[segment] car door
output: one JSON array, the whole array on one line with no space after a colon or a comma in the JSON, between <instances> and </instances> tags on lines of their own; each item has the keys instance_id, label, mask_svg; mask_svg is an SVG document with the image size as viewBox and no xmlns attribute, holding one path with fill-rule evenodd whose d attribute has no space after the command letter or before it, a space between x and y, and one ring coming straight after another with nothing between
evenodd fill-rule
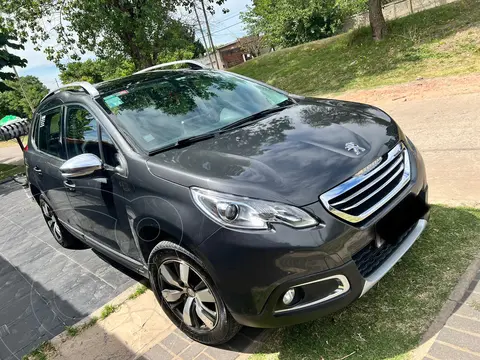
<instances>
[{"instance_id":1,"label":"car door","mask_svg":"<svg viewBox=\"0 0 480 360\"><path fill-rule=\"evenodd\" d=\"M30 169L30 181L44 193L52 208L59 219L70 224L72 213L66 187L64 184L64 179L59 169L64 162L66 157L62 131L63 107L60 106L53 109L46 110L37 115L31 136L32 136L32 150L27 152L27 162Z\"/></svg>"},{"instance_id":2,"label":"car door","mask_svg":"<svg viewBox=\"0 0 480 360\"><path fill-rule=\"evenodd\" d=\"M70 159L75 156L86 153L91 153L101 158L104 164L104 169L88 176L68 180L72 189L68 192L71 205L76 215L76 223L75 227L83 233L87 240L92 241L101 246L105 246L114 251L136 259L140 258L138 250L132 240L126 216L125 203L123 196L123 190L119 183L119 174L114 170L117 164L116 149L110 137L101 127L99 122L93 112L82 105L67 105L65 127L65 139L67 158ZM101 143L102 135L104 142L103 147Z\"/></svg>"}]
</instances>

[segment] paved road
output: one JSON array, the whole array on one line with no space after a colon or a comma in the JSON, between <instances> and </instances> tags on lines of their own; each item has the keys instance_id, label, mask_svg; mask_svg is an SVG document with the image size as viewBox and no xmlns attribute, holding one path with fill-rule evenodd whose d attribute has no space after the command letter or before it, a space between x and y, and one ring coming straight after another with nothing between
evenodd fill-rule
<instances>
[{"instance_id":1,"label":"paved road","mask_svg":"<svg viewBox=\"0 0 480 360\"><path fill-rule=\"evenodd\" d=\"M430 202L454 205L480 206L480 91L455 95L454 91L467 90L463 89L456 89L452 80L452 94L447 96L449 85L447 79L441 79L445 84L438 85L433 91L420 93L417 84L410 84L388 87L345 94L338 97L345 99L369 103L380 107L392 116L420 150L426 164ZM472 85L478 86L476 82Z\"/></svg>"},{"instance_id":2,"label":"paved road","mask_svg":"<svg viewBox=\"0 0 480 360\"><path fill-rule=\"evenodd\" d=\"M19 359L42 342L62 332L66 326L76 323L135 283L133 279L109 264L89 249L67 250L60 247L54 240L45 224L38 206L27 197L31 195L13 181L0 186L0 359L5 360Z\"/></svg>"},{"instance_id":3,"label":"paved road","mask_svg":"<svg viewBox=\"0 0 480 360\"><path fill-rule=\"evenodd\" d=\"M20 148L16 142L10 141L9 140L8 144L12 146L4 147L0 147L0 163L16 165L22 165L23 163L23 154Z\"/></svg>"}]
</instances>

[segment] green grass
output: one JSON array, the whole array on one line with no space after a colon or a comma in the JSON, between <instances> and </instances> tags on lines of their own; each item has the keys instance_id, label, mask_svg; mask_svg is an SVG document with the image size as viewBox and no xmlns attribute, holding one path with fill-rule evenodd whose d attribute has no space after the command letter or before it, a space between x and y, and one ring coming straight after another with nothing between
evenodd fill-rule
<instances>
[{"instance_id":1,"label":"green grass","mask_svg":"<svg viewBox=\"0 0 480 360\"><path fill-rule=\"evenodd\" d=\"M69 326L65 327L66 332L68 336L73 337L77 336L78 334L87 329L93 326L98 322L99 318L95 316L88 319L90 320L86 322L81 325L77 326Z\"/></svg>"},{"instance_id":2,"label":"green grass","mask_svg":"<svg viewBox=\"0 0 480 360\"><path fill-rule=\"evenodd\" d=\"M102 310L100 318L103 320L118 310L120 306L116 305L112 305L108 304L110 305L106 305Z\"/></svg>"},{"instance_id":3,"label":"green grass","mask_svg":"<svg viewBox=\"0 0 480 360\"><path fill-rule=\"evenodd\" d=\"M132 300L135 299L146 292L148 288L144 285L138 285L136 289L128 298L128 300Z\"/></svg>"},{"instance_id":4,"label":"green grass","mask_svg":"<svg viewBox=\"0 0 480 360\"><path fill-rule=\"evenodd\" d=\"M353 89L368 88L411 81L420 76L426 78L480 72L480 2L476 0L462 0L388 22L390 35L383 42L372 42L370 27L362 28L342 35L281 50L261 56L231 69L231 71L261 80L290 92L305 95L315 95L338 92Z\"/></svg>"},{"instance_id":5,"label":"green grass","mask_svg":"<svg viewBox=\"0 0 480 360\"><path fill-rule=\"evenodd\" d=\"M0 180L2 180L15 175L26 172L25 171L25 166L21 166L6 164L0 164Z\"/></svg>"},{"instance_id":6,"label":"green grass","mask_svg":"<svg viewBox=\"0 0 480 360\"><path fill-rule=\"evenodd\" d=\"M48 341L44 342L39 346L28 354L22 357L22 360L46 360L50 357L55 354L56 350L54 346Z\"/></svg>"},{"instance_id":7,"label":"green grass","mask_svg":"<svg viewBox=\"0 0 480 360\"><path fill-rule=\"evenodd\" d=\"M303 360L314 359L335 360L350 355L347 360L362 359L408 359L407 353L419 344L419 340L439 311L458 280L480 249L480 210L476 209L433 206L429 226L422 236L402 259L371 291L342 311L312 322L276 330L261 352L253 356L253 360L274 359Z\"/></svg>"}]
</instances>

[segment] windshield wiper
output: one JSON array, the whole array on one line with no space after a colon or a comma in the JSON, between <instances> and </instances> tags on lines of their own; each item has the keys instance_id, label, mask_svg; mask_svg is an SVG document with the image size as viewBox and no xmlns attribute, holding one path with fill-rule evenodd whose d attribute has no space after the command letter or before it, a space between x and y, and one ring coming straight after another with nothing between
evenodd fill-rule
<instances>
[{"instance_id":1,"label":"windshield wiper","mask_svg":"<svg viewBox=\"0 0 480 360\"><path fill-rule=\"evenodd\" d=\"M157 149L153 150L148 153L148 155L153 155L173 148L177 148L197 142L205 140L213 137L220 132L216 129L215 131L209 132L202 134L184 138L180 139L173 143Z\"/></svg>"},{"instance_id":2,"label":"windshield wiper","mask_svg":"<svg viewBox=\"0 0 480 360\"><path fill-rule=\"evenodd\" d=\"M225 126L219 129L220 132L237 128L244 126L253 121L255 121L263 118L271 114L282 111L283 110L290 107L293 103L292 101L292 103L288 103L288 105L279 106L272 108L267 109L251 115Z\"/></svg>"}]
</instances>

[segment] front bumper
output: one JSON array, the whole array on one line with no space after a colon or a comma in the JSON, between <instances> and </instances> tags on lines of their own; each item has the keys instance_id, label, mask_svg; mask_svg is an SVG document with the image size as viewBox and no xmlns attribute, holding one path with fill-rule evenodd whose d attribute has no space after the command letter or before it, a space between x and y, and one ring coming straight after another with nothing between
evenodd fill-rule
<instances>
[{"instance_id":1,"label":"front bumper","mask_svg":"<svg viewBox=\"0 0 480 360\"><path fill-rule=\"evenodd\" d=\"M372 288L408 250L419 237L427 225L428 214L419 219L402 237L396 244L394 249L385 256L373 272L363 273L354 259L355 255L372 244L378 236L376 230L376 224L410 195L428 201L427 194L428 190L423 162L420 156L416 153L412 156L416 166L412 167L412 179L409 185L374 217L360 226L355 227L330 215L319 202L307 206L308 211L317 214L327 225L323 228L300 231L279 225L275 227L275 232L248 234L228 230L223 228L199 245L197 255L202 259L218 288L223 300L235 319L243 325L263 328L285 326L312 320L344 308ZM281 302L284 293L291 287L305 289L303 300L286 308ZM346 279L348 283L344 283L340 279Z\"/></svg>"},{"instance_id":2,"label":"front bumper","mask_svg":"<svg viewBox=\"0 0 480 360\"><path fill-rule=\"evenodd\" d=\"M263 311L258 315L232 314L237 321L245 326L268 328L292 325L312 320L339 310L347 306L370 290L400 259L410 248L420 236L428 224L426 219L420 219L415 226L405 237L395 252L367 278L363 278L359 272L354 261L350 261L344 265L329 271L286 282L276 288L270 297ZM321 299L317 299L317 303L297 308L294 306L286 311L279 311L275 309L278 301L288 289L306 283L315 282L327 278L338 277L340 276L345 277L348 281L348 290L345 292L339 291L337 296L330 297L327 295Z\"/></svg>"}]
</instances>

